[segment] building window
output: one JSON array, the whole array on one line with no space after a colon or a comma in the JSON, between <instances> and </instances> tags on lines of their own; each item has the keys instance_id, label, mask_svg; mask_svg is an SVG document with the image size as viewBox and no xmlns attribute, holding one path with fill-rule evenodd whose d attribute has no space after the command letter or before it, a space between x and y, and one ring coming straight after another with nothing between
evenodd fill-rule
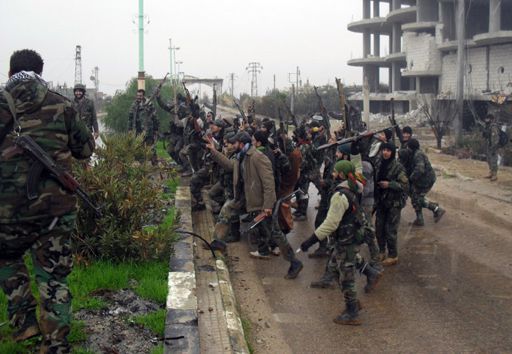
<instances>
[{"instance_id":1,"label":"building window","mask_svg":"<svg viewBox=\"0 0 512 354\"><path fill-rule=\"evenodd\" d=\"M503 74L505 71L504 67L502 66L498 68L498 72L499 74Z\"/></svg>"}]
</instances>

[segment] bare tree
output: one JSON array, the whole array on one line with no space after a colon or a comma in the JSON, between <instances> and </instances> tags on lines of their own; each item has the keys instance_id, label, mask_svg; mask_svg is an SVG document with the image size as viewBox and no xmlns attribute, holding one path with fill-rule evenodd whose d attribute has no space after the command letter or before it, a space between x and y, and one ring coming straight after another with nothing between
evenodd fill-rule
<instances>
[{"instance_id":1,"label":"bare tree","mask_svg":"<svg viewBox=\"0 0 512 354\"><path fill-rule=\"evenodd\" d=\"M438 149L441 149L442 145L442 140L443 138L449 130L454 120L457 116L458 111L456 102L452 97L444 95L435 96L431 95L422 95L420 98L421 106L420 108L424 114L428 123L431 127L434 133L436 140Z\"/></svg>"}]
</instances>

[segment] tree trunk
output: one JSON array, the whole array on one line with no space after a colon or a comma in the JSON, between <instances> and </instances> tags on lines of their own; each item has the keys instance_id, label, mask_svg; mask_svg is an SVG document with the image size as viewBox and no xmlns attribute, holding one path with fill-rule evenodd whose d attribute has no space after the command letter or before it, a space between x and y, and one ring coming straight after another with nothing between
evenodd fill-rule
<instances>
[{"instance_id":1,"label":"tree trunk","mask_svg":"<svg viewBox=\"0 0 512 354\"><path fill-rule=\"evenodd\" d=\"M436 135L437 147L437 149L441 150L442 146L442 138L443 136L439 134L440 135Z\"/></svg>"}]
</instances>

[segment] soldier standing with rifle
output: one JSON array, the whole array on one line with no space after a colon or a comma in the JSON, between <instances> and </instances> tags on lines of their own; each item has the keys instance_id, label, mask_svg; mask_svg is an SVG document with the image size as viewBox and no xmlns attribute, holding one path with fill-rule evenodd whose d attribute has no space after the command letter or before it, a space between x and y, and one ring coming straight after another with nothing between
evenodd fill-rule
<instances>
[{"instance_id":1,"label":"soldier standing with rifle","mask_svg":"<svg viewBox=\"0 0 512 354\"><path fill-rule=\"evenodd\" d=\"M74 88L74 94L73 107L77 112L81 120L83 120L86 125L93 134L94 138L97 139L99 135L99 131L97 117L94 102L86 96L86 89L85 85L81 84L76 84Z\"/></svg>"},{"instance_id":2,"label":"soldier standing with rifle","mask_svg":"<svg viewBox=\"0 0 512 354\"><path fill-rule=\"evenodd\" d=\"M128 120L128 131L134 131L136 135L144 134L144 145L151 147L152 152L152 156L151 160L153 164L156 164L156 148L155 146L158 134L159 126L159 122L157 118L155 109L151 101L145 98L145 90L139 89L137 91L135 100L130 108Z\"/></svg>"},{"instance_id":3,"label":"soldier standing with rifle","mask_svg":"<svg viewBox=\"0 0 512 354\"><path fill-rule=\"evenodd\" d=\"M37 181L35 198L27 195L28 175L36 163L24 154L11 155L7 153L16 143L17 136L30 138L37 143L50 160L58 161L58 165L67 170L71 169L72 158L85 159L91 156L94 148L94 139L84 123L77 119L77 115L70 101L49 89L41 76L44 60L33 50L23 49L11 55L9 77L4 93L0 91L0 152L1 156L0 183L0 285L8 300L8 314L11 325L15 328L13 339L18 342L42 334L41 353L69 353L72 349L67 339L71 323L71 296L67 283L67 277L72 270L71 234L75 226L76 212L76 197L70 193L49 174L42 174ZM36 301L31 292L29 273L22 256L27 251L31 252L40 298L40 317L38 322L36 315Z\"/></svg>"}]
</instances>

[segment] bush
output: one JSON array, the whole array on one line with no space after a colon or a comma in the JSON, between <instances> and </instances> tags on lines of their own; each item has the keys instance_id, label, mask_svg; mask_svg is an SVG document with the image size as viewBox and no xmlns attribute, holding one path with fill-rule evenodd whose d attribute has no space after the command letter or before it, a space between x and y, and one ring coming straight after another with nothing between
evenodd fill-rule
<instances>
[{"instance_id":1,"label":"bush","mask_svg":"<svg viewBox=\"0 0 512 354\"><path fill-rule=\"evenodd\" d=\"M132 133L103 136L104 146L96 149L97 159L92 167L84 169L77 163L75 173L92 197L102 208L103 218L96 218L86 206L81 207L78 214L77 229L74 238L74 252L83 257L97 259L107 259L114 262L134 260L138 261L152 259L169 259L173 240L172 233L172 222L167 222L160 226L146 227L159 224L162 217L162 189L152 179L156 172L154 167L149 163L151 155L150 149L144 145L142 136L136 136ZM174 209L168 213L174 216Z\"/></svg>"}]
</instances>

